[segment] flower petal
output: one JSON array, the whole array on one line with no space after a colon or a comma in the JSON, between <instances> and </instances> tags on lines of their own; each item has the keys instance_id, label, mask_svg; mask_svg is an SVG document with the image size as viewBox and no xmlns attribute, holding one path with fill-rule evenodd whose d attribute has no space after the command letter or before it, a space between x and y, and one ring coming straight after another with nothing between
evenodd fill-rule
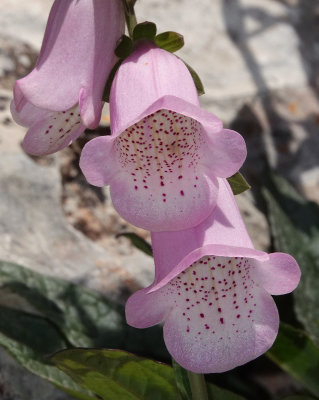
<instances>
[{"instance_id":1,"label":"flower petal","mask_svg":"<svg viewBox=\"0 0 319 400\"><path fill-rule=\"evenodd\" d=\"M90 141L85 145L82 151L80 161L80 167L88 182L91 184L99 187L110 184L117 171L117 166L114 160L114 153L113 149L114 141L113 137L109 136L101 136Z\"/></svg>"},{"instance_id":2,"label":"flower petal","mask_svg":"<svg viewBox=\"0 0 319 400\"><path fill-rule=\"evenodd\" d=\"M121 172L111 186L111 193L114 206L121 216L133 224L152 231L164 231L184 229L197 224L207 217L216 203L217 191L217 182L215 177L207 178L207 173L200 163L201 153L205 151L205 139L199 123L192 119L168 110L161 110L137 123L115 139L114 151L121 167Z\"/></svg>"},{"instance_id":3,"label":"flower petal","mask_svg":"<svg viewBox=\"0 0 319 400\"><path fill-rule=\"evenodd\" d=\"M210 373L223 372L243 364L257 357L266 351L272 344L277 334L279 321L276 307L272 299L252 278L255 266L253 260L241 257L227 257L205 256L195 262L187 269L170 281L164 287L154 292L151 288L142 290L133 295L127 302L126 311L127 320L129 324L139 328L151 326L164 320L164 340L169 351L177 362L185 368L197 373Z\"/></svg>"},{"instance_id":4,"label":"flower petal","mask_svg":"<svg viewBox=\"0 0 319 400\"><path fill-rule=\"evenodd\" d=\"M172 54L155 46L153 43L143 43L122 63L115 76L112 85L110 95L110 105L111 127L112 133L116 135L147 115L143 114L149 107L159 99L165 96L172 96L183 100L199 108L199 102L197 92L192 78L186 66L179 58ZM161 107L147 113L149 114L160 109L165 107Z\"/></svg>"},{"instance_id":5,"label":"flower petal","mask_svg":"<svg viewBox=\"0 0 319 400\"><path fill-rule=\"evenodd\" d=\"M29 127L38 121L49 117L50 113L49 111L36 107L29 103L23 98L23 103L20 107L19 113L16 108L15 102L13 99L10 104L10 110L13 118L16 123L20 125L25 127Z\"/></svg>"},{"instance_id":6,"label":"flower petal","mask_svg":"<svg viewBox=\"0 0 319 400\"><path fill-rule=\"evenodd\" d=\"M23 146L26 152L35 155L44 155L53 153L67 146L79 136L86 128L81 123L79 112L76 106L75 108L65 111L60 112L44 113L43 118L32 124L24 139Z\"/></svg>"},{"instance_id":7,"label":"flower petal","mask_svg":"<svg viewBox=\"0 0 319 400\"><path fill-rule=\"evenodd\" d=\"M237 132L227 129L223 129L218 133L214 130L210 130L208 126L204 126L209 138L209 150L205 154L208 159L206 162L211 168L213 175L220 177L229 177L236 173L243 164L247 155L246 145L242 136Z\"/></svg>"},{"instance_id":8,"label":"flower petal","mask_svg":"<svg viewBox=\"0 0 319 400\"><path fill-rule=\"evenodd\" d=\"M127 323L132 326L138 328L145 328L150 327L159 323L164 320L164 318L168 311L168 305L165 298L162 295L160 291L154 293L148 294L149 288L147 288L138 291L130 297L126 303L125 310Z\"/></svg>"},{"instance_id":9,"label":"flower petal","mask_svg":"<svg viewBox=\"0 0 319 400\"><path fill-rule=\"evenodd\" d=\"M254 310L254 318L247 322L248 313L239 323L238 317L228 319L221 323L221 318L214 313L207 315L204 319L200 317L202 309L194 309L193 313L198 312L193 318L192 324L188 323L181 315L182 310L174 309L165 321L164 330L164 339L168 350L174 359L184 368L197 373L219 373L227 371L244 364L260 356L271 347L277 335L279 323L279 318L275 303L269 294L260 290L255 293L256 306Z\"/></svg>"},{"instance_id":10,"label":"flower petal","mask_svg":"<svg viewBox=\"0 0 319 400\"><path fill-rule=\"evenodd\" d=\"M61 0L55 0L50 13L41 51L36 67L30 74L16 82L15 89L16 105L18 113L20 109L20 101L23 96L30 102L37 107L54 111L63 111L71 108L80 101L82 119L85 125L91 128L96 127L99 123L102 104L101 100L104 87L107 77L116 60L113 50L117 41L124 29L124 20L120 2L116 0L69 1Z\"/></svg>"},{"instance_id":11,"label":"flower petal","mask_svg":"<svg viewBox=\"0 0 319 400\"><path fill-rule=\"evenodd\" d=\"M291 255L277 252L269 255L269 260L262 262L256 262L256 274L258 274L256 278L260 284L266 291L273 295L280 295L292 292L297 286L300 280L301 272L295 259Z\"/></svg>"}]
</instances>

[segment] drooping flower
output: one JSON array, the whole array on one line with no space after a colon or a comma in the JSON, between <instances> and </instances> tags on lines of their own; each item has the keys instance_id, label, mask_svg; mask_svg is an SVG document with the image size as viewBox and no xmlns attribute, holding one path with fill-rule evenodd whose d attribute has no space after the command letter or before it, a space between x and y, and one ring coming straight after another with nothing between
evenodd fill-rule
<instances>
[{"instance_id":1,"label":"drooping flower","mask_svg":"<svg viewBox=\"0 0 319 400\"><path fill-rule=\"evenodd\" d=\"M209 373L224 372L254 359L268 350L274 342L278 331L279 321L277 309L271 296L288 293L295 289L300 279L300 270L294 258L285 253L267 253L255 250L245 228L233 195L227 181L221 178L217 205L210 217L197 227L188 230L177 232L161 232L152 234L152 240L155 264L155 280L151 286L136 293L130 297L126 305L126 317L129 324L138 328L146 328L164 321L164 339L168 350L176 361L185 368L197 373Z\"/></svg>"},{"instance_id":2,"label":"drooping flower","mask_svg":"<svg viewBox=\"0 0 319 400\"><path fill-rule=\"evenodd\" d=\"M35 155L42 155L55 152L66 146L80 135L86 127L92 129L97 127L101 116L103 91L109 73L116 61L114 50L117 41L124 31L124 19L120 0L55 0L50 13L39 57L36 65L32 72L15 83L13 101L11 105L11 111L16 122L29 128L23 144L26 151Z\"/></svg>"},{"instance_id":3,"label":"drooping flower","mask_svg":"<svg viewBox=\"0 0 319 400\"><path fill-rule=\"evenodd\" d=\"M135 225L151 231L168 231L186 229L198 224L209 215L215 205L218 188L217 177L229 177L239 169L246 156L246 148L243 138L236 132L223 128L220 119L200 108L197 92L190 73L182 61L174 55L163 50L150 43L143 43L122 63L113 81L110 96L111 136L100 137L92 140L83 148L80 163L83 173L91 184L98 186L110 185L111 195L115 208L127 220Z\"/></svg>"}]
</instances>

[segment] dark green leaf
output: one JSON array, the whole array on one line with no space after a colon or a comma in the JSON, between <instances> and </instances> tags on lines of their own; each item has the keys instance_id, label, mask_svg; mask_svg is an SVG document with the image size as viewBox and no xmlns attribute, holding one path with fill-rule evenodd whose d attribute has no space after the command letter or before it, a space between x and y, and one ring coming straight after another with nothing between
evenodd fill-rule
<instances>
[{"instance_id":1,"label":"dark green leaf","mask_svg":"<svg viewBox=\"0 0 319 400\"><path fill-rule=\"evenodd\" d=\"M204 87L199 76L193 68L188 64L184 61L183 61L185 65L188 69L193 79L195 86L197 90L198 96L200 96L204 94L205 92Z\"/></svg>"},{"instance_id":2,"label":"dark green leaf","mask_svg":"<svg viewBox=\"0 0 319 400\"><path fill-rule=\"evenodd\" d=\"M281 400L315 400L315 398L309 396L303 395L292 395L294 396L290 396L279 399Z\"/></svg>"},{"instance_id":3,"label":"dark green leaf","mask_svg":"<svg viewBox=\"0 0 319 400\"><path fill-rule=\"evenodd\" d=\"M180 399L181 400L192 400L192 396L190 384L187 371L183 368L173 359L172 362L175 380Z\"/></svg>"},{"instance_id":4,"label":"dark green leaf","mask_svg":"<svg viewBox=\"0 0 319 400\"><path fill-rule=\"evenodd\" d=\"M0 282L1 290L9 291L24 299L42 315L47 318L70 344L77 347L101 347L118 348L136 353L140 355L147 355L153 358L164 361L170 359L163 340L162 330L159 326L141 330L126 325L124 307L106 299L98 293L85 288L56 278L45 276L12 263L0 262Z\"/></svg>"},{"instance_id":5,"label":"dark green leaf","mask_svg":"<svg viewBox=\"0 0 319 400\"><path fill-rule=\"evenodd\" d=\"M176 400L177 396L177 391L172 370L169 366L130 354L122 351L112 350L78 349L73 349L60 352L53 356L53 360L60 369L70 376L80 385L107 400Z\"/></svg>"},{"instance_id":6,"label":"dark green leaf","mask_svg":"<svg viewBox=\"0 0 319 400\"><path fill-rule=\"evenodd\" d=\"M228 178L227 179L230 185L234 195L237 195L242 193L251 188L251 187L239 171L232 176Z\"/></svg>"},{"instance_id":7,"label":"dark green leaf","mask_svg":"<svg viewBox=\"0 0 319 400\"><path fill-rule=\"evenodd\" d=\"M136 41L142 39L149 39L153 40L156 34L157 29L156 24L151 22L145 21L145 22L137 24L134 29L133 34L133 40Z\"/></svg>"},{"instance_id":8,"label":"dark green leaf","mask_svg":"<svg viewBox=\"0 0 319 400\"><path fill-rule=\"evenodd\" d=\"M183 47L184 45L184 37L180 34L176 32L171 31L167 31L157 35L154 40L155 44L159 47L165 50L173 53L177 51Z\"/></svg>"},{"instance_id":9,"label":"dark green leaf","mask_svg":"<svg viewBox=\"0 0 319 400\"><path fill-rule=\"evenodd\" d=\"M301 280L298 287L294 292L294 300L295 310L298 318L303 324L312 339L319 345L319 298L318 294L319 280L319 207L315 203L309 202L304 199L283 179L277 176L271 175L269 180L268 189L264 189L263 193L267 203L268 213L275 246L278 251L287 252L296 258L302 272Z\"/></svg>"},{"instance_id":10,"label":"dark green leaf","mask_svg":"<svg viewBox=\"0 0 319 400\"><path fill-rule=\"evenodd\" d=\"M146 254L150 256L153 256L152 248L150 244L142 238L136 234L135 233L125 232L126 233L121 233L116 236L116 237L120 237L122 236L128 238L134 246Z\"/></svg>"},{"instance_id":11,"label":"dark green leaf","mask_svg":"<svg viewBox=\"0 0 319 400\"><path fill-rule=\"evenodd\" d=\"M308 337L305 333L301 331L284 324L281 324L278 336L272 348L268 351L267 356L284 370L287 372L304 385L304 387L317 396L319 396L319 349Z\"/></svg>"},{"instance_id":12,"label":"dark green leaf","mask_svg":"<svg viewBox=\"0 0 319 400\"><path fill-rule=\"evenodd\" d=\"M33 373L47 380L59 388L76 397L83 400L91 400L96 398L90 395L65 374L50 362L46 355L61 349L67 347L67 344L63 337L54 326L50 322L43 318L5 307L0 306L0 345L4 347L20 364Z\"/></svg>"},{"instance_id":13,"label":"dark green leaf","mask_svg":"<svg viewBox=\"0 0 319 400\"><path fill-rule=\"evenodd\" d=\"M119 67L123 61L121 58L114 66L111 71L108 77L104 90L102 98L103 101L108 102L109 102L109 98L112 84L116 73Z\"/></svg>"},{"instance_id":14,"label":"dark green leaf","mask_svg":"<svg viewBox=\"0 0 319 400\"><path fill-rule=\"evenodd\" d=\"M173 359L173 367L175 379L179 394L181 400L193 400L190 383L187 370L183 368ZM211 383L207 383L207 387L208 397L209 400L245 400L243 397L228 390L219 387Z\"/></svg>"},{"instance_id":15,"label":"dark green leaf","mask_svg":"<svg viewBox=\"0 0 319 400\"><path fill-rule=\"evenodd\" d=\"M127 58L131 53L133 50L133 43L131 39L127 36L126 35L122 35L122 36L119 40L115 49L115 54L118 58L123 59Z\"/></svg>"},{"instance_id":16,"label":"dark green leaf","mask_svg":"<svg viewBox=\"0 0 319 400\"><path fill-rule=\"evenodd\" d=\"M207 385L207 387L209 400L245 400L244 397L225 389L223 389L211 383Z\"/></svg>"}]
</instances>

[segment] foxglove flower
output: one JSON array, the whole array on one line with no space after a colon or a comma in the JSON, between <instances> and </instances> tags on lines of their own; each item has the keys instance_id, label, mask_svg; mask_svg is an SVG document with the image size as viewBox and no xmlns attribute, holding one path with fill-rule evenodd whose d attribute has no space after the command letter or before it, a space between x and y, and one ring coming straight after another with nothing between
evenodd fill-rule
<instances>
[{"instance_id":1,"label":"foxglove flower","mask_svg":"<svg viewBox=\"0 0 319 400\"><path fill-rule=\"evenodd\" d=\"M163 50L150 43L143 43L122 63L114 79L111 89L110 98L111 136L100 137L92 140L83 148L80 163L83 173L91 184L98 186L110 185L111 195L113 203L119 214L134 225L153 231L168 231L186 229L198 224L209 215L216 202L218 187L217 177L228 177L235 173L241 166L246 156L246 148L243 138L236 132L222 128L221 120L200 108L198 97L192 77L183 62L174 55Z\"/></svg>"},{"instance_id":2,"label":"foxglove flower","mask_svg":"<svg viewBox=\"0 0 319 400\"><path fill-rule=\"evenodd\" d=\"M124 31L124 21L120 0L55 0L50 13L39 58L34 69L30 74L16 82L14 89L14 99L11 105L11 111L16 122L29 128L23 144L26 151L35 155L41 155L55 152L68 145L80 135L86 127L92 129L98 126L100 120L102 107L102 95L107 78L116 60L114 49L117 41Z\"/></svg>"},{"instance_id":3,"label":"foxglove flower","mask_svg":"<svg viewBox=\"0 0 319 400\"><path fill-rule=\"evenodd\" d=\"M152 234L152 240L155 263L155 282L149 287L139 291L130 297L126 305L126 317L129 324L138 328L145 328L164 321L164 338L168 350L176 361L185 368L197 373L211 373L224 372L256 358L269 349L273 343L278 332L279 320L276 306L270 294L278 295L288 293L295 289L300 279L300 271L296 262L290 255L282 253L269 254L255 250L245 228L233 195L227 181L221 178L217 205L210 217L197 227L188 230L177 232L161 232Z\"/></svg>"}]
</instances>

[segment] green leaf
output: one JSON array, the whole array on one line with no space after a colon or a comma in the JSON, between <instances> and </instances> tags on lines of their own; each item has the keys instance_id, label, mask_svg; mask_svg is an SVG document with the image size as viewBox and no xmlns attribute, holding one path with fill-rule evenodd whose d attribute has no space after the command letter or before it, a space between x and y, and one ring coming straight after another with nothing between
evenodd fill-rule
<instances>
[{"instance_id":1,"label":"green leaf","mask_svg":"<svg viewBox=\"0 0 319 400\"><path fill-rule=\"evenodd\" d=\"M119 67L123 61L123 59L120 59L114 66L111 71L106 82L103 94L102 99L104 102L109 102L109 98L112 84L116 73Z\"/></svg>"},{"instance_id":2,"label":"green leaf","mask_svg":"<svg viewBox=\"0 0 319 400\"><path fill-rule=\"evenodd\" d=\"M129 232L126 232L116 235L117 239L119 237L124 237L128 238L131 242L133 246L134 246L146 254L150 256L153 256L153 253L151 245L149 243L139 236L137 234Z\"/></svg>"},{"instance_id":3,"label":"green leaf","mask_svg":"<svg viewBox=\"0 0 319 400\"><path fill-rule=\"evenodd\" d=\"M251 187L239 171L232 176L228 178L227 179L227 180L230 185L234 195L237 195L242 193L251 188Z\"/></svg>"},{"instance_id":4,"label":"green leaf","mask_svg":"<svg viewBox=\"0 0 319 400\"><path fill-rule=\"evenodd\" d=\"M268 212L274 243L276 250L289 253L296 258L302 273L300 284L294 292L294 305L297 317L303 324L310 337L319 345L319 298L318 294L319 280L319 207L315 203L309 202L300 196L291 186L286 180L274 175L270 175L268 188L263 190L263 193L267 203Z\"/></svg>"},{"instance_id":5,"label":"green leaf","mask_svg":"<svg viewBox=\"0 0 319 400\"><path fill-rule=\"evenodd\" d=\"M210 382L207 386L209 400L245 400L245 398L237 394L225 389L223 389L211 383Z\"/></svg>"},{"instance_id":6,"label":"green leaf","mask_svg":"<svg viewBox=\"0 0 319 400\"><path fill-rule=\"evenodd\" d=\"M267 353L268 357L279 366L303 384L305 388L315 395L319 397L319 349L309 338L305 333L290 326L289 325L281 324L278 336L272 348Z\"/></svg>"},{"instance_id":7,"label":"green leaf","mask_svg":"<svg viewBox=\"0 0 319 400\"><path fill-rule=\"evenodd\" d=\"M281 400L315 400L315 398L309 396L303 395L292 395L294 396L290 396L279 399Z\"/></svg>"},{"instance_id":8,"label":"green leaf","mask_svg":"<svg viewBox=\"0 0 319 400\"><path fill-rule=\"evenodd\" d=\"M180 400L192 400L192 397L191 388L188 376L187 370L186 370L179 365L174 359L172 359L172 363L175 380Z\"/></svg>"},{"instance_id":9,"label":"green leaf","mask_svg":"<svg viewBox=\"0 0 319 400\"><path fill-rule=\"evenodd\" d=\"M176 32L171 31L167 31L157 35L154 40L155 44L159 47L165 50L173 53L177 51L183 47L184 45L184 36Z\"/></svg>"},{"instance_id":10,"label":"green leaf","mask_svg":"<svg viewBox=\"0 0 319 400\"><path fill-rule=\"evenodd\" d=\"M110 350L80 349L72 349L55 354L52 359L60 369L70 376L80 385L107 400L176 400L177 396L177 391L171 368L169 366L130 354L122 351Z\"/></svg>"},{"instance_id":11,"label":"green leaf","mask_svg":"<svg viewBox=\"0 0 319 400\"><path fill-rule=\"evenodd\" d=\"M123 59L127 58L131 53L133 50L133 42L128 36L124 35L122 35L122 36L119 40L115 49L115 54L118 58Z\"/></svg>"},{"instance_id":12,"label":"green leaf","mask_svg":"<svg viewBox=\"0 0 319 400\"><path fill-rule=\"evenodd\" d=\"M198 96L200 96L204 94L205 92L204 87L199 76L193 68L188 64L184 61L182 60L189 71L193 79L195 86L197 90Z\"/></svg>"},{"instance_id":13,"label":"green leaf","mask_svg":"<svg viewBox=\"0 0 319 400\"><path fill-rule=\"evenodd\" d=\"M142 39L149 39L153 40L156 34L157 29L156 24L151 22L145 21L145 22L137 24L134 29L133 32L133 40L136 41Z\"/></svg>"},{"instance_id":14,"label":"green leaf","mask_svg":"<svg viewBox=\"0 0 319 400\"><path fill-rule=\"evenodd\" d=\"M162 328L158 326L142 330L133 328L126 324L124 307L108 300L98 293L75 284L59 279L42 275L31 270L9 262L0 262L0 296L2 291L14 293L26 301L43 316L48 319L68 342L74 347L101 347L118 348L136 353L140 355L146 355L159 360L165 361L170 359L163 340Z\"/></svg>"},{"instance_id":15,"label":"green leaf","mask_svg":"<svg viewBox=\"0 0 319 400\"><path fill-rule=\"evenodd\" d=\"M173 359L173 367L175 379L180 398L182 400L191 400L193 399L191 391L191 387L189 379L187 370L183 368ZM208 397L209 400L245 400L245 398L228 390L219 387L212 383L207 383L207 387Z\"/></svg>"},{"instance_id":16,"label":"green leaf","mask_svg":"<svg viewBox=\"0 0 319 400\"><path fill-rule=\"evenodd\" d=\"M47 355L60 349L67 347L67 343L61 334L50 322L43 318L5 307L0 306L0 345L4 347L18 362L28 370L53 384L68 393L82 400L91 400L95 398L76 384L74 381L56 367L52 363L47 357Z\"/></svg>"}]
</instances>

